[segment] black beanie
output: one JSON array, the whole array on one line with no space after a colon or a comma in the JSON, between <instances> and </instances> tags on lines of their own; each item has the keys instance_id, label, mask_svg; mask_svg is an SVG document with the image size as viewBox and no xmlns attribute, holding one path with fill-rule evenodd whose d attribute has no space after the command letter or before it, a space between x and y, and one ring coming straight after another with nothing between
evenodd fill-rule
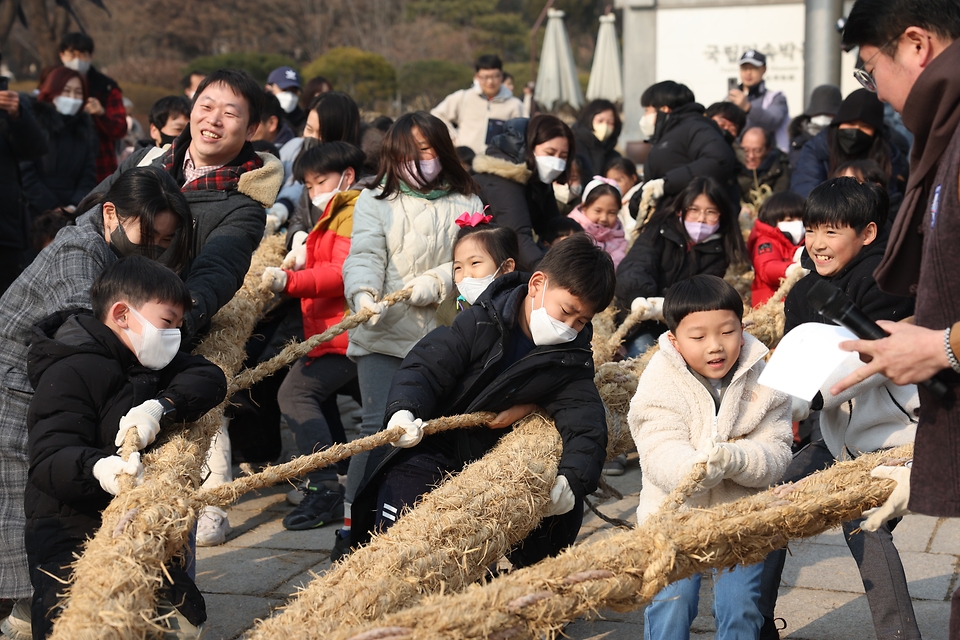
<instances>
[{"instance_id":1,"label":"black beanie","mask_svg":"<svg viewBox=\"0 0 960 640\"><path fill-rule=\"evenodd\" d=\"M832 123L833 126L844 123L849 123L859 120L872 127L879 133L883 129L884 119L884 107L882 102L877 98L876 94L865 89L858 89L850 94L842 103Z\"/></svg>"}]
</instances>

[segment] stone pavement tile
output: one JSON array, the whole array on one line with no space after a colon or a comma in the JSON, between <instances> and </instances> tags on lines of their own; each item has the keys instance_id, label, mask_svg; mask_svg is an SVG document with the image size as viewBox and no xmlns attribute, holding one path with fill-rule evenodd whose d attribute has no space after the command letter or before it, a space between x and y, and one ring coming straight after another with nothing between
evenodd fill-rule
<instances>
[{"instance_id":1,"label":"stone pavement tile","mask_svg":"<svg viewBox=\"0 0 960 640\"><path fill-rule=\"evenodd\" d=\"M900 552L911 597L915 600L919 599L926 600L942 601L949 598L951 585L953 581L956 565L956 558L952 556L911 552Z\"/></svg>"},{"instance_id":2,"label":"stone pavement tile","mask_svg":"<svg viewBox=\"0 0 960 640\"><path fill-rule=\"evenodd\" d=\"M200 549L198 555L196 583L202 592L243 595L255 595L260 596L273 593L277 587L318 562L317 552L308 551L293 551L258 548L234 548L221 546Z\"/></svg>"},{"instance_id":3,"label":"stone pavement tile","mask_svg":"<svg viewBox=\"0 0 960 640\"><path fill-rule=\"evenodd\" d=\"M283 549L313 551L322 551L327 557L334 546L334 531L340 526L341 521L310 530L290 531L284 528L280 517L275 517L252 530L228 541L227 545L233 547Z\"/></svg>"},{"instance_id":4,"label":"stone pavement tile","mask_svg":"<svg viewBox=\"0 0 960 640\"><path fill-rule=\"evenodd\" d=\"M572 640L638 640L642 638L643 620L643 608L635 611L623 613L608 611L601 611L601 617L593 620L579 620L572 623L564 629L564 634Z\"/></svg>"},{"instance_id":5,"label":"stone pavement tile","mask_svg":"<svg viewBox=\"0 0 960 640\"><path fill-rule=\"evenodd\" d=\"M930 552L934 553L960 555L960 519L956 518L944 518L937 529L930 547Z\"/></svg>"},{"instance_id":6,"label":"stone pavement tile","mask_svg":"<svg viewBox=\"0 0 960 640\"><path fill-rule=\"evenodd\" d=\"M876 638L866 596L822 590L797 589L781 589L777 607L777 617L785 619L788 626L780 635L785 640L866 640ZM914 608L922 636L930 640L939 640L947 638L950 602L914 601Z\"/></svg>"},{"instance_id":7,"label":"stone pavement tile","mask_svg":"<svg viewBox=\"0 0 960 640\"><path fill-rule=\"evenodd\" d=\"M204 597L206 602L208 617L204 636L205 640L231 640L239 637L245 631L253 626L255 619L268 617L274 608L280 605L283 601L241 595L209 594L205 593Z\"/></svg>"},{"instance_id":8,"label":"stone pavement tile","mask_svg":"<svg viewBox=\"0 0 960 640\"><path fill-rule=\"evenodd\" d=\"M863 587L855 562L846 546L815 544L806 542L792 548L792 555L788 555L782 576L782 583L788 586L824 590L849 592L863 594Z\"/></svg>"},{"instance_id":9,"label":"stone pavement tile","mask_svg":"<svg viewBox=\"0 0 960 640\"><path fill-rule=\"evenodd\" d=\"M324 560L280 585L274 590L273 596L286 599L294 596L301 588L305 587L316 577L322 574L332 566L328 557Z\"/></svg>"},{"instance_id":10,"label":"stone pavement tile","mask_svg":"<svg viewBox=\"0 0 960 640\"><path fill-rule=\"evenodd\" d=\"M264 510L231 509L227 510L229 523L231 527L231 531L227 536L227 543L231 541L269 521L275 521L280 522L284 514L279 513L270 509Z\"/></svg>"},{"instance_id":11,"label":"stone pavement tile","mask_svg":"<svg viewBox=\"0 0 960 640\"><path fill-rule=\"evenodd\" d=\"M900 551L926 552L937 524L938 518L920 515L908 515L902 519L893 532L894 543ZM953 553L960 553L960 546Z\"/></svg>"},{"instance_id":12,"label":"stone pavement tile","mask_svg":"<svg viewBox=\"0 0 960 640\"><path fill-rule=\"evenodd\" d=\"M239 510L244 510L261 511L269 509L275 511L285 512L292 508L285 500L285 495L292 487L286 483L281 484L245 494L234 504L229 507L228 511Z\"/></svg>"}]
</instances>

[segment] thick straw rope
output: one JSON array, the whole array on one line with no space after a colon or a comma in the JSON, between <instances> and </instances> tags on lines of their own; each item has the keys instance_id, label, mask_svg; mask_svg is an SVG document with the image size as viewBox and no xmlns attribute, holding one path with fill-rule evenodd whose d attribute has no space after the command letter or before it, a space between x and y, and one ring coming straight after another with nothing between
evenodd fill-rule
<instances>
[{"instance_id":1,"label":"thick straw rope","mask_svg":"<svg viewBox=\"0 0 960 640\"><path fill-rule=\"evenodd\" d=\"M356 625L415 604L426 594L460 589L482 577L487 569L538 525L556 476L561 443L553 424L536 413L519 422L487 456L471 464L424 497L421 502L386 531L311 582L279 615L262 622L247 636L252 640L288 640L292 638L325 638L344 625Z\"/></svg>"},{"instance_id":2,"label":"thick straw rope","mask_svg":"<svg viewBox=\"0 0 960 640\"><path fill-rule=\"evenodd\" d=\"M758 562L790 540L813 536L860 516L863 510L882 504L896 484L889 480L870 478L869 471L892 457L910 457L911 444L892 451L864 455L854 461L837 464L800 482L783 498L771 490L714 508L685 511L667 508L635 530L613 533L586 544L572 547L558 556L499 578L486 585L474 585L459 594L430 596L423 604L382 618L371 624L341 629L325 637L340 640L396 639L555 638L564 624L583 616L595 615L601 607L622 611L635 609L647 602L666 585L708 569L718 569ZM301 637L312 637L308 624L300 629ZM692 477L686 490L697 483Z\"/></svg>"}]
</instances>

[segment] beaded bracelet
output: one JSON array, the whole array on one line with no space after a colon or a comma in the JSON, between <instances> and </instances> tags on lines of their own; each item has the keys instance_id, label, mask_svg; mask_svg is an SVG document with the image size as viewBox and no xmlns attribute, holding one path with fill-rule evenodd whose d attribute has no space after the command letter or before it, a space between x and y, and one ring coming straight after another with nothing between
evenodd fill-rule
<instances>
[{"instance_id":1,"label":"beaded bracelet","mask_svg":"<svg viewBox=\"0 0 960 640\"><path fill-rule=\"evenodd\" d=\"M960 373L960 361L957 357L952 348L950 340L952 326L946 329L944 333L944 346L948 360L952 369L956 372Z\"/></svg>"}]
</instances>

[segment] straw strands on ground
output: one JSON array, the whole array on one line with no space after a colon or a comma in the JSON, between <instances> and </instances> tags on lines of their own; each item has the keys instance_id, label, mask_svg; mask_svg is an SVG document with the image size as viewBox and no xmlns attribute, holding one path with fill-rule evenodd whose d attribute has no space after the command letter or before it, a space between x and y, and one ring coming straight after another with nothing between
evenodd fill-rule
<instances>
[{"instance_id":1,"label":"straw strands on ground","mask_svg":"<svg viewBox=\"0 0 960 640\"><path fill-rule=\"evenodd\" d=\"M635 530L616 532L568 549L558 556L498 578L485 585L474 585L459 594L442 594L425 599L421 605L388 615L373 623L342 629L322 637L338 640L504 639L557 638L564 624L581 617L595 615L602 608L624 611L637 609L668 584L709 569L759 562L772 550L783 546L787 541L813 536L860 516L863 510L882 504L896 484L889 480L871 478L870 470L894 457L910 457L912 445L883 453L867 454L851 462L839 463L800 482L783 498L772 490L709 509L687 511L672 509L663 510ZM314 638L309 623L300 628L301 637Z\"/></svg>"},{"instance_id":2,"label":"straw strands on ground","mask_svg":"<svg viewBox=\"0 0 960 640\"><path fill-rule=\"evenodd\" d=\"M311 582L278 616L262 621L247 637L251 640L287 640L291 638L328 638L344 625L355 625L416 604L424 595L459 590L481 578L490 566L538 525L556 476L561 444L559 435L552 423L536 413L519 422L487 456L471 464L430 493L386 531Z\"/></svg>"}]
</instances>

